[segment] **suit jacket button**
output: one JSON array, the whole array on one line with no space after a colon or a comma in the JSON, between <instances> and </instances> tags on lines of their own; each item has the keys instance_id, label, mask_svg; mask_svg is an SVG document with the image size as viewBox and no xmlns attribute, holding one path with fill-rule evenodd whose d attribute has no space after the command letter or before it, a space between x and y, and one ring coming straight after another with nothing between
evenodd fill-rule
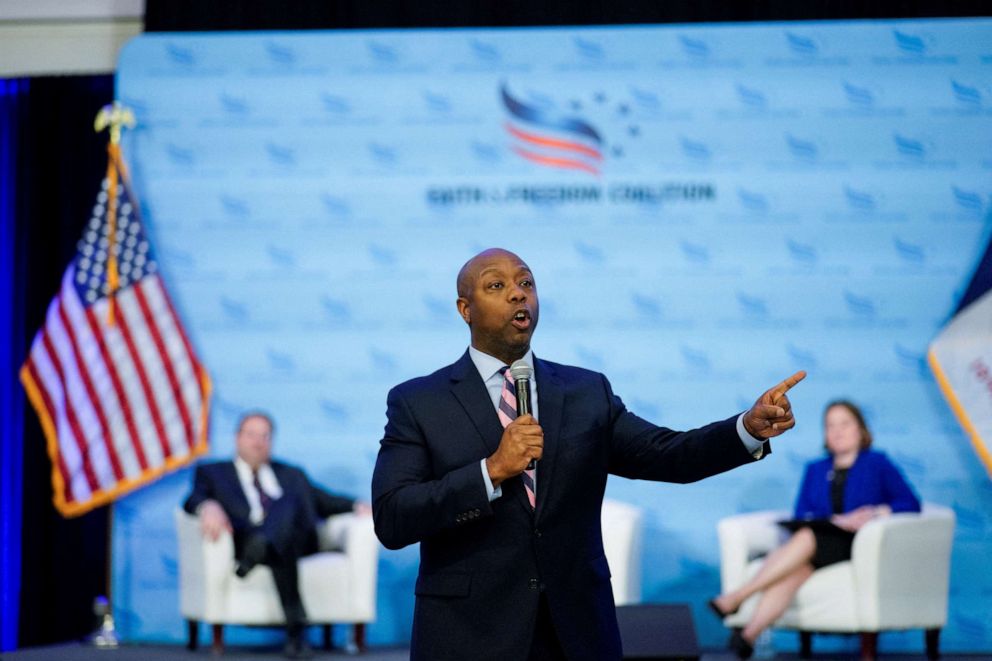
<instances>
[{"instance_id":1,"label":"suit jacket button","mask_svg":"<svg viewBox=\"0 0 992 661\"><path fill-rule=\"evenodd\" d=\"M542 537L542 532L538 529L535 528L534 531L534 535L539 538Z\"/></svg>"},{"instance_id":2,"label":"suit jacket button","mask_svg":"<svg viewBox=\"0 0 992 661\"><path fill-rule=\"evenodd\" d=\"M534 578L530 578L532 579L529 579L529 588L533 590L538 590L539 588L539 583L538 579Z\"/></svg>"}]
</instances>

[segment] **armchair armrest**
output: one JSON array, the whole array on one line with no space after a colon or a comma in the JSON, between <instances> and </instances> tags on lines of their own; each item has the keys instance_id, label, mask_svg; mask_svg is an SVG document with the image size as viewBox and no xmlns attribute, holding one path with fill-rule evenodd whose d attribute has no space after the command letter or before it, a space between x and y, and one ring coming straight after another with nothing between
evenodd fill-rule
<instances>
[{"instance_id":1,"label":"armchair armrest","mask_svg":"<svg viewBox=\"0 0 992 661\"><path fill-rule=\"evenodd\" d=\"M179 548L180 602L181 614L187 618L214 622L223 611L223 599L228 581L233 578L234 548L232 534L224 532L215 542L205 539L201 531L198 517L177 507L175 516Z\"/></svg>"},{"instance_id":2,"label":"armchair armrest","mask_svg":"<svg viewBox=\"0 0 992 661\"><path fill-rule=\"evenodd\" d=\"M855 536L852 551L852 561L856 584L860 620L867 630L914 627L927 628L941 627L946 622L951 547L955 518L953 511L943 506L926 504L922 513L902 513L869 522Z\"/></svg>"},{"instance_id":3,"label":"armchair armrest","mask_svg":"<svg viewBox=\"0 0 992 661\"><path fill-rule=\"evenodd\" d=\"M720 562L721 588L725 592L736 588L744 583L747 577L747 566L750 561L769 552L780 545L786 532L775 522L792 517L788 510L764 510L726 517L718 522L717 529L721 558Z\"/></svg>"},{"instance_id":4,"label":"armchair armrest","mask_svg":"<svg viewBox=\"0 0 992 661\"><path fill-rule=\"evenodd\" d=\"M347 513L329 516L318 528L319 549L343 552L347 558L353 583L349 596L354 612L365 614L356 621L373 621L375 617L375 606L379 545L379 541L375 535L372 517Z\"/></svg>"}]
</instances>

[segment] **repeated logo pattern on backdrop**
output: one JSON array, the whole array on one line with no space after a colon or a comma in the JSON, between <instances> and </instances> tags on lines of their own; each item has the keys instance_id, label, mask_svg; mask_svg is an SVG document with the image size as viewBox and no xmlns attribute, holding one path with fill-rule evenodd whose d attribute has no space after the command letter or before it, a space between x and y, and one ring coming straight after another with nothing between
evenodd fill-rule
<instances>
[{"instance_id":1,"label":"repeated logo pattern on backdrop","mask_svg":"<svg viewBox=\"0 0 992 661\"><path fill-rule=\"evenodd\" d=\"M496 244L518 251L534 268L544 307L534 351L550 359L605 371L632 410L668 426L689 427L741 411L763 390L800 367L811 374L793 393L799 424L766 462L697 484L677 486L610 480L608 495L645 507L644 600L692 603L703 645L722 646L726 635L702 605L718 587L716 521L736 511L792 506L803 464L821 453L820 414L826 401L843 395L864 404L879 446L894 458L923 497L957 511L950 617L942 642L946 650L992 650L991 493L987 477L925 367L926 346L949 317L988 239L992 165L992 21L937 20L608 28L140 36L125 49L118 74L119 95L140 121L125 145L159 259L198 350L216 380L211 454L229 457L236 414L263 405L278 418L277 454L307 466L317 481L366 498L390 386L457 359L469 337L454 308L456 271L473 252ZM185 470L125 499L115 508L114 595L121 631L132 640L181 640L172 511L190 486ZM411 625L417 548L382 553L378 621L368 630L371 643L403 643ZM922 637L913 632L883 635L882 650L921 649ZM775 644L795 648L794 636L781 634Z\"/></svg>"}]
</instances>

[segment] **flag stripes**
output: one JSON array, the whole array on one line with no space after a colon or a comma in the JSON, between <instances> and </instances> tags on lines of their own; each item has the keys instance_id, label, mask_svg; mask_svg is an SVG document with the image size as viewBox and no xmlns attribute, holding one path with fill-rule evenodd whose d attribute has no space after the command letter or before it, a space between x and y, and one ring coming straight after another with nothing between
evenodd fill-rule
<instances>
[{"instance_id":1,"label":"flag stripes","mask_svg":"<svg viewBox=\"0 0 992 661\"><path fill-rule=\"evenodd\" d=\"M205 453L211 383L204 367L200 364L157 270L157 265L127 191L125 175L116 190L122 215L113 224L100 217L108 194L114 193L106 181L77 254L64 273L59 292L52 301L20 373L29 398L39 416L48 443L55 505L64 516L75 516L106 503ZM108 258L115 256L119 272L116 288L107 282Z\"/></svg>"}]
</instances>

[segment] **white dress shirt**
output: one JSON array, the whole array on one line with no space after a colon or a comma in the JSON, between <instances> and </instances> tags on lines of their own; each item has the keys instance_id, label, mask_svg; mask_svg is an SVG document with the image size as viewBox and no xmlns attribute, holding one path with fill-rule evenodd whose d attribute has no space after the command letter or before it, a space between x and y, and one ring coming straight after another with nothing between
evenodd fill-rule
<instances>
[{"instance_id":1,"label":"white dress shirt","mask_svg":"<svg viewBox=\"0 0 992 661\"><path fill-rule=\"evenodd\" d=\"M251 466L239 456L234 459L235 466L239 481L250 507L250 520L253 525L260 525L264 519L264 514L259 493L254 484L254 475ZM258 473L259 482L268 496L274 500L280 498L283 494L282 489L270 464L266 463L259 468Z\"/></svg>"},{"instance_id":2,"label":"white dress shirt","mask_svg":"<svg viewBox=\"0 0 992 661\"><path fill-rule=\"evenodd\" d=\"M501 360L470 346L469 351L470 357L484 382L489 393L494 409L498 409L505 376L499 371L506 366ZM750 454L756 459L760 459L765 453L765 441L751 436L744 427L743 420L745 413L741 413L737 418L736 427L739 437ZM494 500L502 495L501 487L494 488L484 458L480 464L489 500ZM535 371L531 378L531 410L534 417L539 420L538 391ZM533 352L529 349L522 360L533 369ZM535 494L537 491L536 468L534 472Z\"/></svg>"},{"instance_id":3,"label":"white dress shirt","mask_svg":"<svg viewBox=\"0 0 992 661\"><path fill-rule=\"evenodd\" d=\"M500 374L500 370L508 366L501 360L469 346L469 354L474 364L485 384L493 404L494 410L498 410L499 403L505 378L504 374ZM481 468L490 501L494 500L502 495L501 487L494 488L485 463L485 458L481 462ZM536 373L532 373L531 380L531 413L535 419L539 420L538 413L538 402ZM522 360L533 369L533 355L530 348ZM534 472L535 494L537 489L537 474L535 468Z\"/></svg>"}]
</instances>

